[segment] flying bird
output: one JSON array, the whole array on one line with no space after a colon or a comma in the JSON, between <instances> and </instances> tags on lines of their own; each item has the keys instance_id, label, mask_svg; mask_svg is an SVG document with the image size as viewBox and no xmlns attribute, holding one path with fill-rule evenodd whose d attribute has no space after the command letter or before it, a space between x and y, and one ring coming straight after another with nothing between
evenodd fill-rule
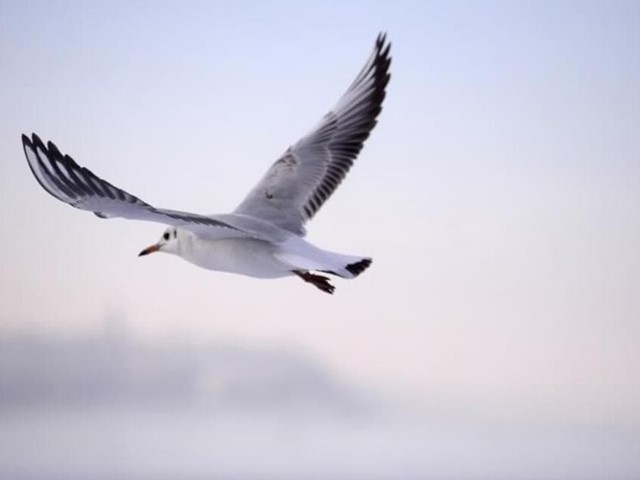
<instances>
[{"instance_id":1,"label":"flying bird","mask_svg":"<svg viewBox=\"0 0 640 480\"><path fill-rule=\"evenodd\" d=\"M41 186L51 195L75 208L91 211L101 218L122 218L155 222L169 225L157 242L141 251L139 257L158 251L173 254L203 268L261 278L276 278L295 276L332 295L335 287L329 282L328 274L347 279L356 277L371 265L371 258L341 254L324 250L305 240L305 224L314 216L343 180L377 122L390 76L390 45L385 34L380 34L365 65L332 110L327 113L313 130L286 150L231 214L203 215L155 207L99 177L64 154L50 141L46 144L35 134L22 136L23 147L30 169Z\"/></svg>"}]
</instances>

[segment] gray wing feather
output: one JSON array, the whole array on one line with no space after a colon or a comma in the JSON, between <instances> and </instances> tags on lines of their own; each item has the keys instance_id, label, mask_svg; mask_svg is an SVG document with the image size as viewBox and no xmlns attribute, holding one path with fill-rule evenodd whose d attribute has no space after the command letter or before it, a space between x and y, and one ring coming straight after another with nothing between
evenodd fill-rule
<instances>
[{"instance_id":1,"label":"gray wing feather","mask_svg":"<svg viewBox=\"0 0 640 480\"><path fill-rule=\"evenodd\" d=\"M391 62L390 47L385 34L379 34L373 52L363 68L334 108L324 116L315 129L292 146L273 164L264 176L234 212L263 219L294 233L304 235L304 224L311 219L343 180L375 125L385 97L385 89L390 78L389 67Z\"/></svg>"},{"instance_id":2,"label":"gray wing feather","mask_svg":"<svg viewBox=\"0 0 640 480\"><path fill-rule=\"evenodd\" d=\"M30 169L41 186L54 197L76 208L91 211L101 218L111 218L115 217L154 222L180 227L208 238L229 238L234 237L257 238L272 240L266 235L262 235L254 230L247 231L232 223L233 218L229 217L229 222L214 217L172 210L155 208L137 197L109 183L78 164L68 155L63 155L51 141L46 146L35 133L30 138L23 134L22 141L24 150Z\"/></svg>"}]
</instances>

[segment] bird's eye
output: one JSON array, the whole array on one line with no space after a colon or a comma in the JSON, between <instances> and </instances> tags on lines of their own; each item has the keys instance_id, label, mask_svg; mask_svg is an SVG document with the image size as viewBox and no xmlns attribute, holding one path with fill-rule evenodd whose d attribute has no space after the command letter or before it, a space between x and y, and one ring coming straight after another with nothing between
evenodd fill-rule
<instances>
[{"instance_id":1,"label":"bird's eye","mask_svg":"<svg viewBox=\"0 0 640 480\"><path fill-rule=\"evenodd\" d=\"M163 235L163 239L166 241L168 241L170 237L169 233L167 232L166 231Z\"/></svg>"}]
</instances>

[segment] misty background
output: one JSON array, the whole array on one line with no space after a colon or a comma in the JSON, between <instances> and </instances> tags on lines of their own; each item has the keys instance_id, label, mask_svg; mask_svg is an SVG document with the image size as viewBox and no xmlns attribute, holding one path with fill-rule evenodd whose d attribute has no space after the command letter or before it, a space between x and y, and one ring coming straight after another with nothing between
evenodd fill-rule
<instances>
[{"instance_id":1,"label":"misty background","mask_svg":"<svg viewBox=\"0 0 640 480\"><path fill-rule=\"evenodd\" d=\"M531 2L364 2L148 2L0 1L0 213L4 226L0 241L0 477L20 479L379 478L631 479L640 477L640 179L640 3L631 1ZM29 171L20 146L20 134L35 132L99 175L154 205L202 213L231 211L275 159L329 110L360 69L381 29L392 40L392 76L380 121L346 181L309 225L309 239L326 249L374 257L373 267L357 280L338 282L335 296L324 295L297 279L263 281L201 270L167 254L136 259L138 251L159 239L164 226L118 220L106 221L58 202L43 192Z\"/></svg>"}]
</instances>

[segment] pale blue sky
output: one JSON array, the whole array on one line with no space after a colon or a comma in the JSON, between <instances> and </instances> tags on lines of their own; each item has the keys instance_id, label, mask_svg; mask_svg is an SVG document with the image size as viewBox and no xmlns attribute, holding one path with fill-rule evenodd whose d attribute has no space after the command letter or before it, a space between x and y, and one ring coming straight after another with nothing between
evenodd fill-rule
<instances>
[{"instance_id":1,"label":"pale blue sky","mask_svg":"<svg viewBox=\"0 0 640 480\"><path fill-rule=\"evenodd\" d=\"M352 380L509 418L559 418L596 423L640 425L640 6L638 2L29 2L0 0L0 161L3 269L0 279L0 323L11 329L44 329L65 333L98 329L109 312L125 312L132 333L142 338L228 338L257 343L283 342L307 349ZM393 44L392 78L382 116L349 178L309 226L309 238L324 248L374 257L374 266L355 282L338 282L335 297L325 296L296 279L261 281L201 270L167 255L138 259L136 253L159 237L164 226L116 220L103 221L53 200L33 180L21 151L20 134L35 131L99 175L158 206L208 213L230 211L271 163L330 108L360 68L380 30L387 31Z\"/></svg>"}]
</instances>

